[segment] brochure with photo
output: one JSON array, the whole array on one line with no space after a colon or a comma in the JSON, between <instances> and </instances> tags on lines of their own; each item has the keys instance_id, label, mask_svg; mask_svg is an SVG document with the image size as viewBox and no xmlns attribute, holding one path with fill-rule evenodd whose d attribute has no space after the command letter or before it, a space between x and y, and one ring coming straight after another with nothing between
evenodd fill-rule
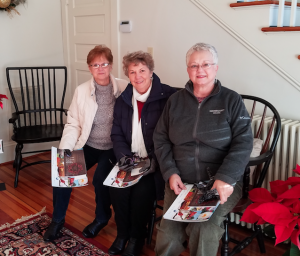
<instances>
[{"instance_id":1,"label":"brochure with photo","mask_svg":"<svg viewBox=\"0 0 300 256\"><path fill-rule=\"evenodd\" d=\"M86 166L85 162L84 153L82 149L72 151L72 155L69 157L65 152L65 150L52 147L51 150L51 171L52 187L79 187L88 185L88 180Z\"/></svg>"},{"instance_id":2,"label":"brochure with photo","mask_svg":"<svg viewBox=\"0 0 300 256\"><path fill-rule=\"evenodd\" d=\"M201 198L203 194L200 189L198 189L196 185L190 184L185 184L187 189L186 190L182 190L166 213L164 214L163 218L170 220L176 221L187 222L201 222L209 220L212 215L220 203L220 200L214 199L209 200L199 203L199 199ZM217 191L216 194L217 196Z\"/></svg>"},{"instance_id":3,"label":"brochure with photo","mask_svg":"<svg viewBox=\"0 0 300 256\"><path fill-rule=\"evenodd\" d=\"M139 182L140 178L141 179L143 175L144 174L139 172L142 167L144 166L145 162L146 161L140 161L135 164L135 168L132 170L127 172L122 170L116 164L109 174L105 180L103 184L107 186L119 188L124 188L132 186Z\"/></svg>"}]
</instances>

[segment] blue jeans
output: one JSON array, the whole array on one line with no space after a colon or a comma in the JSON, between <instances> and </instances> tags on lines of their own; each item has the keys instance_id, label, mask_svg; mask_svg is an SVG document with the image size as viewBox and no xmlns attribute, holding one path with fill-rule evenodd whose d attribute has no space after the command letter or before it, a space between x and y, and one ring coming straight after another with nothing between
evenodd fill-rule
<instances>
[{"instance_id":1,"label":"blue jeans","mask_svg":"<svg viewBox=\"0 0 300 256\"><path fill-rule=\"evenodd\" d=\"M110 207L111 203L109 192L109 187L103 185L104 181L116 162L116 159L114 155L113 149L105 150L101 150L93 148L87 145L86 144L83 148L86 164L87 171L97 163L98 164L93 177L93 183L95 190L96 211L95 209L96 220L101 223L107 223L111 216L111 211ZM58 222L62 221L65 218L72 190L72 188L65 188L53 187L53 221Z\"/></svg>"}]
</instances>

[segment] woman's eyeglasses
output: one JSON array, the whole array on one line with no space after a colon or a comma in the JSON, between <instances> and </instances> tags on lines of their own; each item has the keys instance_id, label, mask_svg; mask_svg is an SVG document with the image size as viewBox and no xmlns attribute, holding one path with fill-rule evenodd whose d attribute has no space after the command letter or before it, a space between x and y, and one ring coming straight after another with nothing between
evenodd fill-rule
<instances>
[{"instance_id":1,"label":"woman's eyeglasses","mask_svg":"<svg viewBox=\"0 0 300 256\"><path fill-rule=\"evenodd\" d=\"M204 69L202 70L206 70L208 69L212 66L216 64L214 63L209 64L211 63L205 63L201 65L196 64L198 65L194 64L187 67L190 68L190 69L195 71L199 69L200 68Z\"/></svg>"},{"instance_id":2,"label":"woman's eyeglasses","mask_svg":"<svg viewBox=\"0 0 300 256\"><path fill-rule=\"evenodd\" d=\"M104 63L100 64L94 63L96 64L89 65L95 69L99 68L100 67L105 68L109 66L111 64L108 63Z\"/></svg>"}]
</instances>

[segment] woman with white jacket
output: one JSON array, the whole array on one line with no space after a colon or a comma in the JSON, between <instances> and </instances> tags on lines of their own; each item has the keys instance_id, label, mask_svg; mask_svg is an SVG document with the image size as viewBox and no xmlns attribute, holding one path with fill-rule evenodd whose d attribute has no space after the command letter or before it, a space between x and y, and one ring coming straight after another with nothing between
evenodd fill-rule
<instances>
[{"instance_id":1,"label":"woman with white jacket","mask_svg":"<svg viewBox=\"0 0 300 256\"><path fill-rule=\"evenodd\" d=\"M111 73L113 61L113 57L110 49L100 44L90 51L87 57L87 63L93 78L77 87L74 94L68 113L67 120L59 147L61 149L67 149L70 155L73 150L83 148L87 170L97 164L93 179L93 184L95 188L95 198L96 204L95 217L94 221L85 228L82 233L86 238L95 237L102 228L106 226L111 216L109 189L102 184L116 161L113 150L113 145L110 137L113 119L113 112L116 99L126 87L128 82L124 80L115 78ZM58 238L65 221L65 217L71 194L73 188L63 188L53 187L53 216L52 221L44 235L44 241L50 241Z\"/></svg>"}]
</instances>

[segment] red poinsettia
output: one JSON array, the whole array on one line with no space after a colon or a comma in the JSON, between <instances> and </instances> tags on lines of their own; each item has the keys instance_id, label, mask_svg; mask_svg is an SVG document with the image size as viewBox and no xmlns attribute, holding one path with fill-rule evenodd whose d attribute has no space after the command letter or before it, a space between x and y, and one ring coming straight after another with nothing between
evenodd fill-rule
<instances>
[{"instance_id":1,"label":"red poinsettia","mask_svg":"<svg viewBox=\"0 0 300 256\"><path fill-rule=\"evenodd\" d=\"M271 193L267 190L263 188L255 188L249 192L249 197L253 204L249 205L242 216L241 221L260 224L267 223L274 225L274 228L276 237L276 241L275 245L291 238L292 243L298 246L300 251L300 243L299 239L300 231L299 226L300 228L300 177L290 177L285 181L277 180L270 183ZM294 172L300 175L300 167L298 164Z\"/></svg>"},{"instance_id":2,"label":"red poinsettia","mask_svg":"<svg viewBox=\"0 0 300 256\"><path fill-rule=\"evenodd\" d=\"M6 95L0 94L0 106L3 110L3 106L2 99L8 99Z\"/></svg>"}]
</instances>

